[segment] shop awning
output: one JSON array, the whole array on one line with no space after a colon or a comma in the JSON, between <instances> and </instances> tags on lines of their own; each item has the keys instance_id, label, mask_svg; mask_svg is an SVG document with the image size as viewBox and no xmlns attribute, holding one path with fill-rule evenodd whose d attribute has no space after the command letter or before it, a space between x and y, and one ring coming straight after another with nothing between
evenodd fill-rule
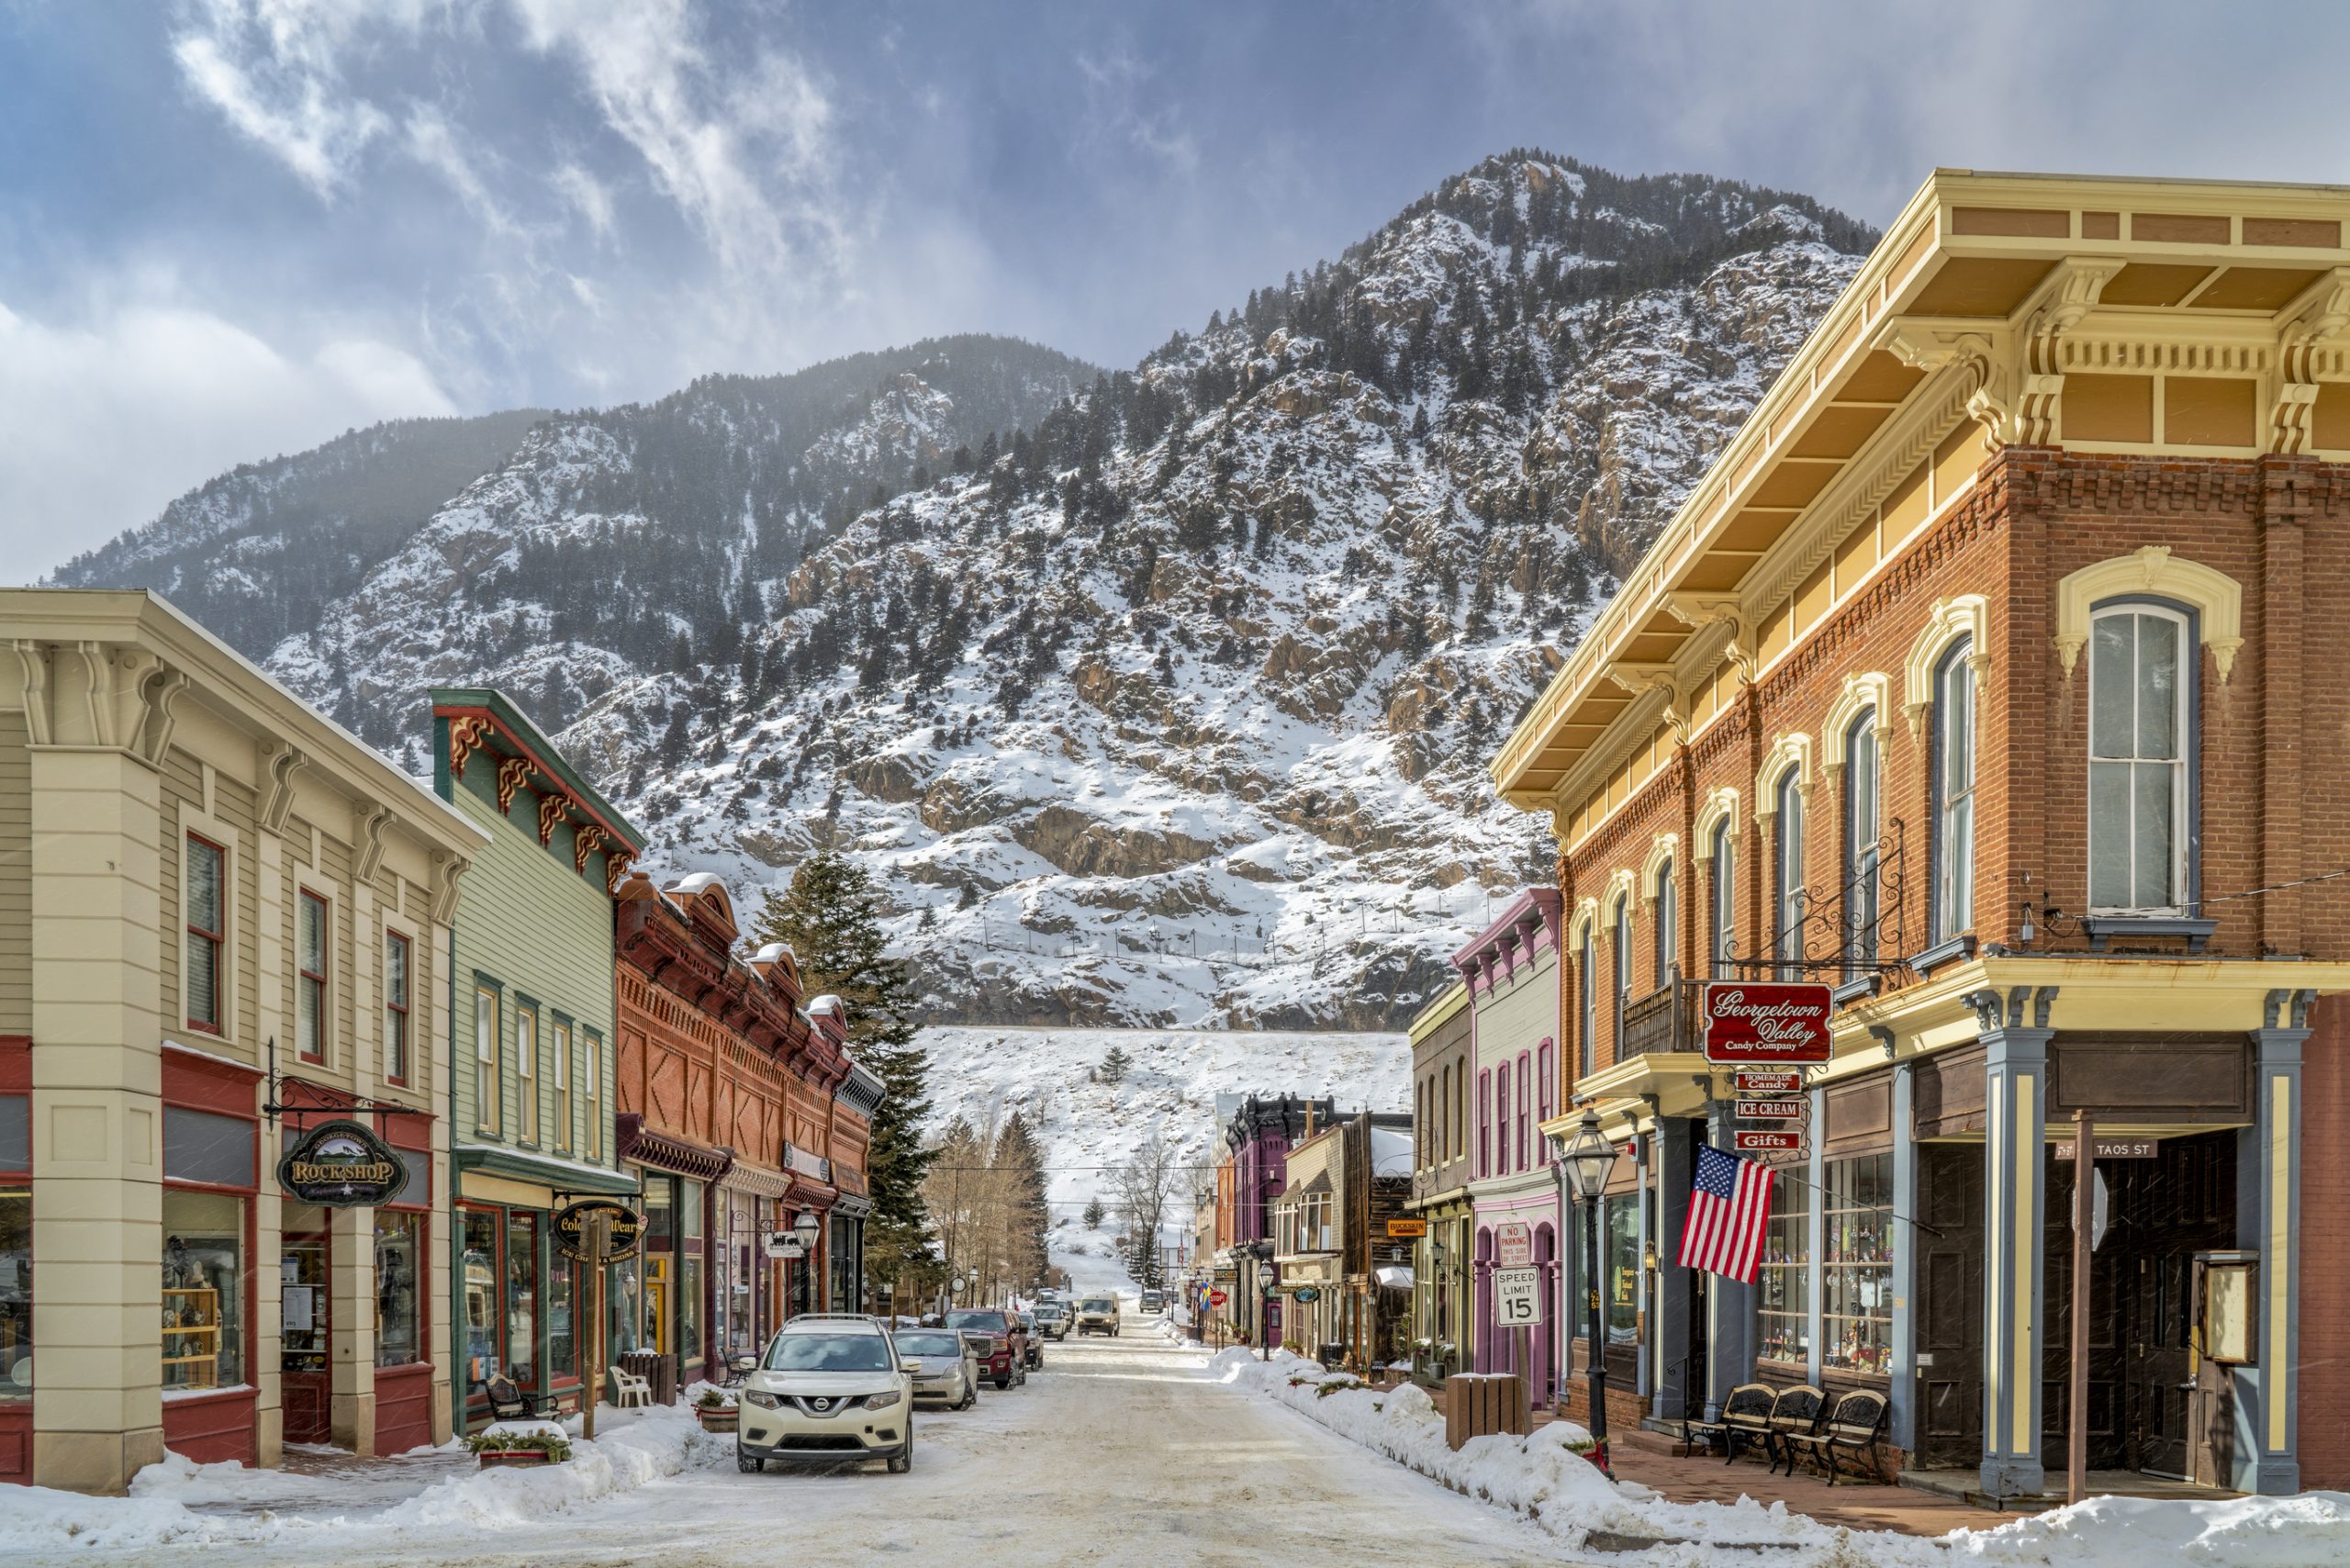
<instances>
[{"instance_id":1,"label":"shop awning","mask_svg":"<svg viewBox=\"0 0 2350 1568\"><path fill-rule=\"evenodd\" d=\"M498 1146L459 1143L451 1150L456 1174L477 1172L544 1186L559 1193L583 1195L636 1195L641 1186L634 1174Z\"/></svg>"},{"instance_id":2,"label":"shop awning","mask_svg":"<svg viewBox=\"0 0 2350 1568\"><path fill-rule=\"evenodd\" d=\"M1389 1265L1377 1267L1373 1271L1376 1283L1382 1288L1406 1290L1413 1288L1415 1282L1414 1271L1408 1267Z\"/></svg>"}]
</instances>

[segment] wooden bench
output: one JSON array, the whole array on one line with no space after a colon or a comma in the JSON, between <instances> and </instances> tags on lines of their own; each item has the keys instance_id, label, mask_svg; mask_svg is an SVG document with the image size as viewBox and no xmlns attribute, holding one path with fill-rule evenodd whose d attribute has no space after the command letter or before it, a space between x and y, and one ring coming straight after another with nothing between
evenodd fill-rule
<instances>
[{"instance_id":1,"label":"wooden bench","mask_svg":"<svg viewBox=\"0 0 2350 1568\"><path fill-rule=\"evenodd\" d=\"M1885 1393L1864 1389L1844 1394L1815 1433L1807 1439L1787 1439L1790 1475L1798 1449L1824 1470L1830 1487L1838 1478L1840 1453L1867 1454L1866 1470L1855 1459L1853 1474L1881 1483L1884 1479L1880 1456L1881 1444L1887 1422L1889 1404Z\"/></svg>"}]
</instances>

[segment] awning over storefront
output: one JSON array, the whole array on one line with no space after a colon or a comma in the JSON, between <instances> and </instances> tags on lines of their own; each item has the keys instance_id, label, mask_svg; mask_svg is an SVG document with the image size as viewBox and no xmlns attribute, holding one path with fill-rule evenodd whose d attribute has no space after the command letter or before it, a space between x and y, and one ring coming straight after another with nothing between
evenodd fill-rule
<instances>
[{"instance_id":1,"label":"awning over storefront","mask_svg":"<svg viewBox=\"0 0 2350 1568\"><path fill-rule=\"evenodd\" d=\"M640 1186L633 1174L498 1146L458 1144L451 1151L458 1173L476 1172L543 1186L565 1194L635 1195Z\"/></svg>"},{"instance_id":2,"label":"awning over storefront","mask_svg":"<svg viewBox=\"0 0 2350 1568\"><path fill-rule=\"evenodd\" d=\"M678 1136L647 1127L642 1114L629 1113L617 1116L617 1152L621 1159L704 1182L716 1182L732 1170L735 1158L733 1149L705 1145Z\"/></svg>"},{"instance_id":3,"label":"awning over storefront","mask_svg":"<svg viewBox=\"0 0 2350 1568\"><path fill-rule=\"evenodd\" d=\"M1376 1267L1373 1272L1375 1282L1383 1289L1408 1290L1414 1287L1416 1275L1410 1267L1393 1265Z\"/></svg>"},{"instance_id":4,"label":"awning over storefront","mask_svg":"<svg viewBox=\"0 0 2350 1568\"><path fill-rule=\"evenodd\" d=\"M738 1162L730 1168L719 1184L725 1189L772 1200L779 1200L785 1197L790 1186L790 1179L782 1172Z\"/></svg>"}]
</instances>

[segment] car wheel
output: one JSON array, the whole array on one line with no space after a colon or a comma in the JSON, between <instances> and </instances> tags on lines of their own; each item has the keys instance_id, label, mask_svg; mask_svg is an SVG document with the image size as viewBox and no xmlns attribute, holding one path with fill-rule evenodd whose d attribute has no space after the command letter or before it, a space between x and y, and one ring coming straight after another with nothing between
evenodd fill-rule
<instances>
[{"instance_id":1,"label":"car wheel","mask_svg":"<svg viewBox=\"0 0 2350 1568\"><path fill-rule=\"evenodd\" d=\"M738 1446L737 1457L738 1472L744 1473L759 1473L764 1470L765 1461L744 1452Z\"/></svg>"},{"instance_id":2,"label":"car wheel","mask_svg":"<svg viewBox=\"0 0 2350 1568\"><path fill-rule=\"evenodd\" d=\"M994 1381L994 1386L999 1390L1005 1390L1010 1386L1011 1379L1008 1374L997 1377Z\"/></svg>"},{"instance_id":3,"label":"car wheel","mask_svg":"<svg viewBox=\"0 0 2350 1568\"><path fill-rule=\"evenodd\" d=\"M913 1442L912 1426L910 1419L907 1436L901 1449L887 1459L887 1469L890 1473L901 1474L909 1473L912 1467Z\"/></svg>"}]
</instances>

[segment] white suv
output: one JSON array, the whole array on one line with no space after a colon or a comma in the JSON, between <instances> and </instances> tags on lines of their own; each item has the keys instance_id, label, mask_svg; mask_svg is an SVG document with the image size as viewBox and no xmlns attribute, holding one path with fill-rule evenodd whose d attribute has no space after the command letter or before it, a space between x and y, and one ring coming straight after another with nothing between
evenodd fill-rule
<instances>
[{"instance_id":1,"label":"white suv","mask_svg":"<svg viewBox=\"0 0 2350 1568\"><path fill-rule=\"evenodd\" d=\"M890 1335L878 1321L865 1316L811 1314L793 1318L777 1332L739 1397L737 1469L746 1473L764 1469L768 1462L832 1463L882 1457L893 1474L910 1471L913 1447L912 1376L901 1360Z\"/></svg>"}]
</instances>

